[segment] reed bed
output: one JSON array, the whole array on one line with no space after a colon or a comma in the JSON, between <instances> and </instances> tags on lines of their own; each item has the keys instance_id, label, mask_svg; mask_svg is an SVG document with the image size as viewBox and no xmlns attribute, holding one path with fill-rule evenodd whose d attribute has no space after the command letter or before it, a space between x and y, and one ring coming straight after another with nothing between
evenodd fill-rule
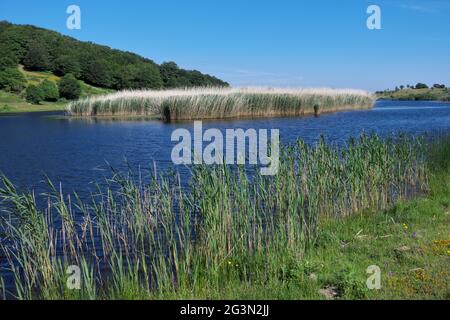
<instances>
[{"instance_id":1,"label":"reed bed","mask_svg":"<svg viewBox=\"0 0 450 320\"><path fill-rule=\"evenodd\" d=\"M92 97L72 102L68 105L67 110L70 115L79 116L119 116L140 115L157 117L167 121L176 120L188 120L254 117L297 116L346 110L367 109L373 106L374 97L365 91L348 89L337 90L333 89L285 89L279 88L275 89L259 88L196 88L156 91L149 90L133 91L123 91L101 96Z\"/></svg>"},{"instance_id":2,"label":"reed bed","mask_svg":"<svg viewBox=\"0 0 450 320\"><path fill-rule=\"evenodd\" d=\"M0 194L2 212L0 254L5 270L14 280L10 290L15 297L21 299L44 299L67 298L73 299L142 298L194 297L205 289L218 291L230 281L253 283L265 283L271 279L288 277L286 266L291 259L300 260L308 248L314 249L319 220L323 218L338 218L362 212L366 209L377 210L389 207L394 203L426 192L428 187L428 171L424 145L420 139L400 137L383 140L376 136L364 136L351 140L344 149L320 141L317 145L310 147L302 141L282 148L279 174L272 177L259 175L259 170L249 171L242 167L218 166L197 166L193 170L188 187L183 187L178 174L156 175L146 182L129 174L124 175L114 172L108 187L98 189L90 201L84 202L74 196L67 196L50 182L46 208L38 208L34 194L18 192L12 183L4 176ZM78 265L82 271L81 290L69 290L66 285L68 277L66 270L69 265Z\"/></svg>"}]
</instances>

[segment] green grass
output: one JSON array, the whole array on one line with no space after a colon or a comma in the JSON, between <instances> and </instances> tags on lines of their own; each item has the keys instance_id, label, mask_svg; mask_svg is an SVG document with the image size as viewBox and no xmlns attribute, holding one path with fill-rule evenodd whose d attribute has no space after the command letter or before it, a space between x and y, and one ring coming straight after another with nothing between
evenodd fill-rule
<instances>
[{"instance_id":1,"label":"green grass","mask_svg":"<svg viewBox=\"0 0 450 320\"><path fill-rule=\"evenodd\" d=\"M397 91L390 91L378 94L377 93L377 98L381 99L402 100L421 100L444 101L450 101L450 88L440 89L434 88L432 89L405 89Z\"/></svg>"},{"instance_id":2,"label":"green grass","mask_svg":"<svg viewBox=\"0 0 450 320\"><path fill-rule=\"evenodd\" d=\"M24 69L23 65L19 65L19 69L25 77L26 81L27 81L27 85L33 84L34 85L39 85L42 81L47 80L57 83L60 79L61 78L57 76L50 72L29 71Z\"/></svg>"},{"instance_id":3,"label":"green grass","mask_svg":"<svg viewBox=\"0 0 450 320\"><path fill-rule=\"evenodd\" d=\"M23 299L177 299L181 298L232 299L325 299L319 289L334 292L339 299L432 298L448 298L448 289L450 181L450 139L444 139L430 147L419 139L405 137L383 140L375 136L363 136L349 142L347 149L338 149L322 141L314 147L308 147L301 141L282 149L279 174L273 177L249 176L242 170L236 171L229 167L199 167L194 170L190 189L182 188L177 175L161 175L147 183L115 172L107 189L100 188L90 202L81 202L75 197L62 194L49 181L48 210L38 208L34 193L18 193L13 185L4 177L0 194L6 219L2 220L3 239L9 239L0 246L0 250L7 259L15 279L17 297ZM82 290L76 291L66 289L66 268L74 263L82 269ZM366 286L366 267L377 264L382 270L382 290L369 290Z\"/></svg>"},{"instance_id":4,"label":"green grass","mask_svg":"<svg viewBox=\"0 0 450 320\"><path fill-rule=\"evenodd\" d=\"M37 112L52 111L63 111L68 103L67 101L47 102L43 101L38 105L29 103L19 94L11 93L0 90L0 114L5 113ZM61 79L50 72L44 72L28 71L23 68L23 66L19 66L19 69L24 75L28 85L37 85L43 81L48 80L56 83ZM82 90L81 98L86 98L92 96L106 94L112 92L112 90L95 87L87 84L79 80Z\"/></svg>"},{"instance_id":5,"label":"green grass","mask_svg":"<svg viewBox=\"0 0 450 320\"><path fill-rule=\"evenodd\" d=\"M23 73L27 81L27 85L34 84L32 85L37 85L44 81L44 80L48 80L53 82L57 84L60 80L60 77L57 76L50 72L46 72L30 71L24 69L23 66L19 66L19 70ZM82 90L81 98L86 98L91 96L102 95L113 92L115 90L91 86L82 81L79 82L81 86Z\"/></svg>"},{"instance_id":6,"label":"green grass","mask_svg":"<svg viewBox=\"0 0 450 320\"><path fill-rule=\"evenodd\" d=\"M102 95L114 92L114 90L105 88L95 87L84 82L83 81L79 81L81 86L82 92L80 99L81 98L86 98L88 97Z\"/></svg>"},{"instance_id":7,"label":"green grass","mask_svg":"<svg viewBox=\"0 0 450 320\"><path fill-rule=\"evenodd\" d=\"M408 202L401 202L391 209L379 212L367 211L359 215L342 219L321 222L316 244L299 259L292 257L288 258L280 270L280 275L262 283L234 281L226 284L219 290L204 290L195 294L188 292L167 297L179 299L327 299L319 291L326 288L331 288L338 294L334 299L450 299L449 287L450 281L449 261L450 239L450 194L433 199L423 198ZM365 282L369 276L366 272L367 266L378 265L381 269L381 290L368 290Z\"/></svg>"},{"instance_id":8,"label":"green grass","mask_svg":"<svg viewBox=\"0 0 450 320\"><path fill-rule=\"evenodd\" d=\"M11 113L32 112L55 111L60 111L65 109L66 102L42 102L38 105L28 103L25 99L16 94L5 92L0 90L0 114L5 113Z\"/></svg>"}]
</instances>

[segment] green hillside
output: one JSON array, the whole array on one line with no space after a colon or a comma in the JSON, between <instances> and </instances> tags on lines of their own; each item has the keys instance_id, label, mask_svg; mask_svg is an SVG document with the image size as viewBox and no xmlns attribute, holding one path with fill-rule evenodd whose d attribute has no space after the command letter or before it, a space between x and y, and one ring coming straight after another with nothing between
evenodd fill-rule
<instances>
[{"instance_id":1,"label":"green hillside","mask_svg":"<svg viewBox=\"0 0 450 320\"><path fill-rule=\"evenodd\" d=\"M54 111L63 110L67 102L66 100L52 101L41 101L38 105L27 102L24 96L24 92L11 92L4 90L0 90L0 113L26 112L49 111ZM40 85L45 79L56 84L60 81L61 77L57 76L50 72L30 71L25 70L21 64L18 69L23 76L25 80L24 86L35 85ZM79 83L81 88L81 93L80 98L84 97L112 92L114 90L97 87L85 83L79 79Z\"/></svg>"},{"instance_id":2,"label":"green hillside","mask_svg":"<svg viewBox=\"0 0 450 320\"><path fill-rule=\"evenodd\" d=\"M57 76L50 72L28 71L24 69L24 67L20 64L19 69L25 77L28 86L30 84L38 85L44 81L44 80L48 80L53 82L56 84L60 81L61 77ZM82 89L81 97L85 97L89 96L109 93L115 90L98 87L93 86L86 83L80 80L79 82Z\"/></svg>"},{"instance_id":3,"label":"green hillside","mask_svg":"<svg viewBox=\"0 0 450 320\"><path fill-rule=\"evenodd\" d=\"M0 20L0 112L13 112L55 110L63 109L68 100L76 99L125 89L162 89L184 87L225 87L229 84L215 77L193 70L186 70L179 68L175 62L167 62L159 65L151 60L129 52L125 52L89 42L83 42L56 32L28 25L16 25Z\"/></svg>"},{"instance_id":4,"label":"green hillside","mask_svg":"<svg viewBox=\"0 0 450 320\"><path fill-rule=\"evenodd\" d=\"M159 65L151 60L132 53L114 49L89 42L83 42L50 30L28 25L16 25L0 20L0 57L8 58L15 63L24 65L26 70L35 71L47 71L59 76L63 76L67 73L72 73L76 78L94 86L118 90L125 89L135 89L150 88L155 89L179 87L216 86L228 86L228 83L209 75L204 74L196 70L185 70L180 68L173 62L169 62Z\"/></svg>"}]
</instances>

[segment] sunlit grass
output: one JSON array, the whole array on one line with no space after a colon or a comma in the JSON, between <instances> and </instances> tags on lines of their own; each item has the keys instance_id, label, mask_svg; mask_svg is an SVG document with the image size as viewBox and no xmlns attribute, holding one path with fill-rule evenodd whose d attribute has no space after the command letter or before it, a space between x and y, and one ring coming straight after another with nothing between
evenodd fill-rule
<instances>
[{"instance_id":1,"label":"sunlit grass","mask_svg":"<svg viewBox=\"0 0 450 320\"><path fill-rule=\"evenodd\" d=\"M65 107L66 103L64 102L47 102L43 101L38 105L34 105L26 101L18 95L16 94L0 91L0 113L13 113L30 112L53 111L63 111Z\"/></svg>"}]
</instances>

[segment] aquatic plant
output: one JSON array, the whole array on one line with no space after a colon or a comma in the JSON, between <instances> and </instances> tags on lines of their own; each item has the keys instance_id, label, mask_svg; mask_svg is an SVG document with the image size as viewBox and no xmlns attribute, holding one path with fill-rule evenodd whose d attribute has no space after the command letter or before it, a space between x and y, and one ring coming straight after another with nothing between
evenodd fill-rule
<instances>
[{"instance_id":1,"label":"aquatic plant","mask_svg":"<svg viewBox=\"0 0 450 320\"><path fill-rule=\"evenodd\" d=\"M108 187L99 187L90 201L82 201L76 196L66 195L49 181L49 192L44 196L48 204L47 208L39 208L34 193L20 193L6 177L1 178L0 198L2 211L0 223L0 261L14 280L12 292L19 299L88 298L164 298L177 293L195 294L207 288L220 288L230 281L255 282L263 283L272 278L288 277L286 266L293 258L300 261L306 250L315 244L320 219L339 218L361 212L366 209L377 210L387 208L400 200L414 197L428 191L428 174L426 148L421 139L403 136L385 139L374 136L363 135L359 138L350 140L345 148L329 145L322 139L316 146L309 146L299 139L295 144L282 147L279 172L277 176L262 176L250 168L225 166L196 166L193 170L189 186L183 185L178 174L154 175L149 183L131 174L123 175L114 171ZM66 284L68 279L67 268L74 264L82 270L81 290L69 290Z\"/></svg>"},{"instance_id":2,"label":"aquatic plant","mask_svg":"<svg viewBox=\"0 0 450 320\"><path fill-rule=\"evenodd\" d=\"M345 89L341 90L329 89L238 88L197 88L193 89L179 89L158 91L154 90L123 91L102 96L92 97L72 102L68 105L67 110L69 114L77 116L120 115L150 115L167 120L187 120L221 118L254 117L295 116L338 111L343 110L366 109L372 107L374 99L371 94L360 90Z\"/></svg>"}]
</instances>

